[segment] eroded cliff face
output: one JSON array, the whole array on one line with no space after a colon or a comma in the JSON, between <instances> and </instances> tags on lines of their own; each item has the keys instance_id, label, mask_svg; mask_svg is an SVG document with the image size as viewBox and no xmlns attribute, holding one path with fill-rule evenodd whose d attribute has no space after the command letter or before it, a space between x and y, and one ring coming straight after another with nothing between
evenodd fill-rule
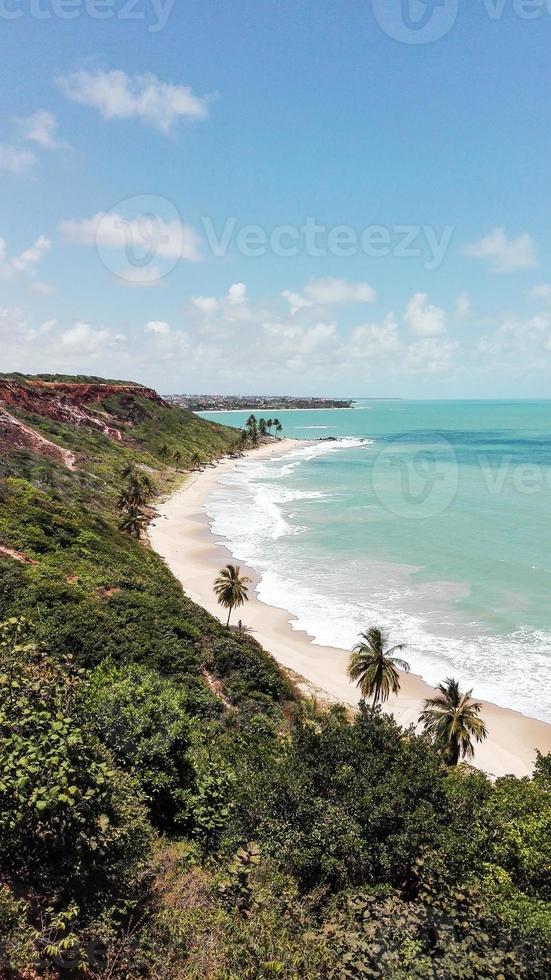
<instances>
[{"instance_id":1,"label":"eroded cliff face","mask_svg":"<svg viewBox=\"0 0 551 980\"><path fill-rule=\"evenodd\" d=\"M27 415L37 415L80 428L84 426L97 430L107 437L119 442L124 441L126 427L131 426L137 398L144 398L162 405L162 399L154 390L137 385L114 385L95 383L48 382L35 379L22 379L2 378L0 382L0 450L9 448L26 449L43 454L71 468L76 467L76 458L73 453L58 446L32 427L32 421L19 419L16 414L21 412ZM123 419L112 417L101 404L112 395L116 395L123 410Z\"/></svg>"}]
</instances>

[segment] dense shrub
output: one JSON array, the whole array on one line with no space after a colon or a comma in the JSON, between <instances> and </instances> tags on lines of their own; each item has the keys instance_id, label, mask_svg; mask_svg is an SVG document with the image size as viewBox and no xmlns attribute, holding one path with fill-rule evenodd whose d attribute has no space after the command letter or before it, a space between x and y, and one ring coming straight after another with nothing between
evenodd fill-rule
<instances>
[{"instance_id":1,"label":"dense shrub","mask_svg":"<svg viewBox=\"0 0 551 980\"><path fill-rule=\"evenodd\" d=\"M0 627L0 871L28 887L40 889L65 902L79 896L80 902L95 907L124 902L132 890L133 881L147 853L151 837L137 784L115 769L110 755L78 715L81 679L70 671L70 665L48 659L27 640L28 626L23 620L11 620Z\"/></svg>"}]
</instances>

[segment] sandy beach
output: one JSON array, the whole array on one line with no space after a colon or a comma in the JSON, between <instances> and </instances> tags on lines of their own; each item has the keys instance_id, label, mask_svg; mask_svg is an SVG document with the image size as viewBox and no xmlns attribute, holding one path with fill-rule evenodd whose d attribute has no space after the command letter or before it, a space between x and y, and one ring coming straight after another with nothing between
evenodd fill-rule
<instances>
[{"instance_id":1,"label":"sandy beach","mask_svg":"<svg viewBox=\"0 0 551 980\"><path fill-rule=\"evenodd\" d=\"M157 505L158 517L149 527L149 536L152 546L166 562L191 599L219 618L226 619L213 594L213 581L219 569L233 558L226 546L212 534L204 507L207 495L223 474L236 465L234 460L229 459L190 476L185 486L164 502ZM352 706L359 702L357 689L349 682L346 672L350 651L316 645L306 633L292 628L293 617L288 611L269 606L259 601L255 592L251 589L250 600L239 614L249 631L279 663L307 682L303 687L310 693ZM551 752L551 725L484 701L482 714L489 730L488 739L477 748L474 763L488 773L497 776L512 774L521 777L531 774L538 749L543 753ZM390 699L385 708L402 725L416 724L424 698L431 696L433 690L418 675L402 673L400 694ZM281 454L306 443L289 439L253 450L256 456L268 457ZM254 569L242 567L257 584L258 576Z\"/></svg>"}]
</instances>

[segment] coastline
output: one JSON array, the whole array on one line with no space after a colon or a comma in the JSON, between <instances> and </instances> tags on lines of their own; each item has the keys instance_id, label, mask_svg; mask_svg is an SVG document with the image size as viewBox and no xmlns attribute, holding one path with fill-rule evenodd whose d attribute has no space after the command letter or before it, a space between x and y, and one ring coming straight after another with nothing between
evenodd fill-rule
<instances>
[{"instance_id":1,"label":"coastline","mask_svg":"<svg viewBox=\"0 0 551 980\"><path fill-rule=\"evenodd\" d=\"M220 567L234 559L228 547L213 534L204 507L206 498L221 476L236 465L236 460L226 458L221 463L192 475L182 488L156 507L159 516L149 526L149 538L152 546L165 561L190 598L220 619L224 619L212 589L213 581ZM356 687L348 681L346 672L350 651L337 648L314 645L308 633L292 629L293 616L287 610L269 606L259 600L255 590L259 577L255 570L242 565L253 581L249 602L240 612L244 623L253 635L281 666L303 679L305 692L354 707L359 699ZM483 700L482 715L489 729L488 739L475 749L474 765L494 776L512 774L520 777L532 774L537 749L544 753L551 751L551 725ZM433 689L418 674L401 674L401 689L398 696L390 698L384 708L404 727L417 723L423 700L433 695ZM246 452L260 458L283 455L295 447L313 444L308 440L286 440Z\"/></svg>"}]
</instances>

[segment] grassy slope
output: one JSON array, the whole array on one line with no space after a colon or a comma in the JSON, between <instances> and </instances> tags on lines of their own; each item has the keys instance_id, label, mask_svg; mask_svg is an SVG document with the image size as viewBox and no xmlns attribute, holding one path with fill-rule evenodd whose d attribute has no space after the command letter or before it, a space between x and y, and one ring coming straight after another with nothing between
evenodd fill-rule
<instances>
[{"instance_id":1,"label":"grassy slope","mask_svg":"<svg viewBox=\"0 0 551 980\"><path fill-rule=\"evenodd\" d=\"M159 449L165 443L171 455L178 449L186 463L196 452L204 459L216 457L234 446L235 431L200 419L191 413L137 397L130 404L113 393L101 404L86 407L116 419L126 440L120 444L89 428L79 428L38 416L18 412L19 417L58 444L78 454L80 464L75 472L31 452L15 451L0 460L0 543L23 553L35 564L26 565L0 557L0 618L22 613L34 621L39 637L51 651L75 653L88 666L110 656L121 662L140 661L183 679L198 710L220 710L220 704L202 679L205 666L221 680L231 701L270 710L293 696L272 659L250 638L229 636L219 623L185 597L178 584L155 553L118 531L115 501L121 482L121 470L130 459L151 470L160 489L167 490L180 478L160 460Z\"/></svg>"}]
</instances>

